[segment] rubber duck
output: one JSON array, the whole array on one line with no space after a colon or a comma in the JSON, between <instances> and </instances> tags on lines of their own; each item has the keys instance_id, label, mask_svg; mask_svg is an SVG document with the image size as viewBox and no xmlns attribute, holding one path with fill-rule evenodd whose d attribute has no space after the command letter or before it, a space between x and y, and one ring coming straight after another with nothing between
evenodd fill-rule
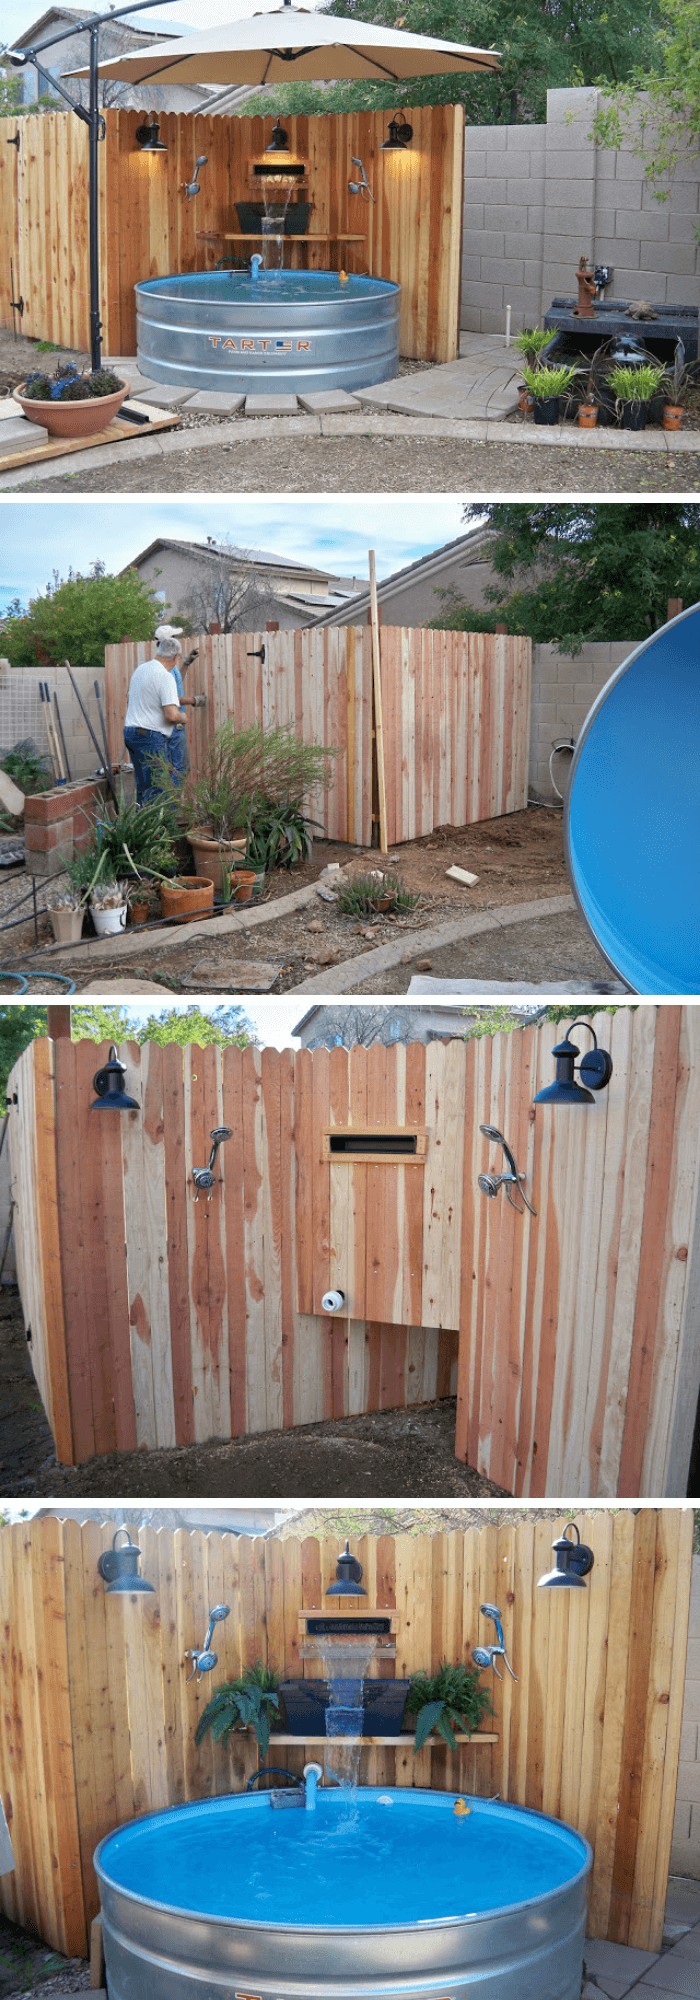
<instances>
[{"instance_id":1,"label":"rubber duck","mask_svg":"<svg viewBox=\"0 0 700 2000\"><path fill-rule=\"evenodd\" d=\"M472 1810L463 1798L459 1798L456 1802L453 1809L454 1816L462 1818L470 1815Z\"/></svg>"},{"instance_id":2,"label":"rubber duck","mask_svg":"<svg viewBox=\"0 0 700 2000\"><path fill-rule=\"evenodd\" d=\"M348 282L348 276L347 272L342 268L339 273L339 280L342 285Z\"/></svg>"}]
</instances>

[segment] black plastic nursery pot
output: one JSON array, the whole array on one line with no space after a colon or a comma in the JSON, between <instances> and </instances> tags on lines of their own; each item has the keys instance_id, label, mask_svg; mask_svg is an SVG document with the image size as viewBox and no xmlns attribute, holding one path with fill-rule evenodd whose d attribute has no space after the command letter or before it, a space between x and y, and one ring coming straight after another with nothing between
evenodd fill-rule
<instances>
[{"instance_id":1,"label":"black plastic nursery pot","mask_svg":"<svg viewBox=\"0 0 700 2000\"><path fill-rule=\"evenodd\" d=\"M283 1712L279 1726L288 1733L301 1738L322 1737L328 1734L326 1721L329 1704L329 1685L325 1679L299 1679L281 1682L279 1692ZM362 1684L362 1707L359 1733L366 1736L393 1736L400 1734L410 1682L406 1680L387 1679L383 1680L365 1679ZM335 1682L336 1694L342 1694L342 1683Z\"/></svg>"},{"instance_id":2,"label":"black plastic nursery pot","mask_svg":"<svg viewBox=\"0 0 700 2000\"><path fill-rule=\"evenodd\" d=\"M552 426L558 424L560 419L560 397L548 397L546 398L535 398L533 408L534 420L536 424Z\"/></svg>"},{"instance_id":3,"label":"black plastic nursery pot","mask_svg":"<svg viewBox=\"0 0 700 2000\"><path fill-rule=\"evenodd\" d=\"M634 431L640 431L646 428L647 420L647 405L639 402L624 402L621 407L621 415L620 420L621 428Z\"/></svg>"}]
</instances>

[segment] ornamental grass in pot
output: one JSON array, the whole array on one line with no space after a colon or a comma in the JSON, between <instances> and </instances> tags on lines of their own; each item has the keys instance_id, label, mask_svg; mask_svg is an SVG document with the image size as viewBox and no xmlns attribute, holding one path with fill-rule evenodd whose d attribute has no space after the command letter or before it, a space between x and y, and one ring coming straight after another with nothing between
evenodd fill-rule
<instances>
[{"instance_id":1,"label":"ornamental grass in pot","mask_svg":"<svg viewBox=\"0 0 700 2000\"><path fill-rule=\"evenodd\" d=\"M238 731L229 720L214 733L197 772L188 772L182 784L165 775L162 790L167 805L188 834L198 872L211 878L219 895L223 890L223 871L251 867L256 871L282 864L290 866L308 850L310 821L305 803L316 788L329 788L335 751L301 741L290 728L265 729L256 724Z\"/></svg>"},{"instance_id":2,"label":"ornamental grass in pot","mask_svg":"<svg viewBox=\"0 0 700 2000\"><path fill-rule=\"evenodd\" d=\"M685 362L682 342L678 340L673 361L666 371L662 388L663 393L662 428L668 431L676 431L682 427L684 411L684 402L690 383L690 371Z\"/></svg>"},{"instance_id":3,"label":"ornamental grass in pot","mask_svg":"<svg viewBox=\"0 0 700 2000\"><path fill-rule=\"evenodd\" d=\"M535 424L553 426L560 421L562 400L569 395L578 371L576 365L556 364L541 364L531 367L524 367L523 374L526 386L533 398L533 415Z\"/></svg>"},{"instance_id":4,"label":"ornamental grass in pot","mask_svg":"<svg viewBox=\"0 0 700 2000\"><path fill-rule=\"evenodd\" d=\"M634 365L618 363L609 370L608 381L615 400L615 409L621 428L637 431L645 429L648 419L650 405L660 393L666 374L664 364L651 361Z\"/></svg>"},{"instance_id":5,"label":"ornamental grass in pot","mask_svg":"<svg viewBox=\"0 0 700 2000\"><path fill-rule=\"evenodd\" d=\"M93 435L107 427L116 415L128 392L128 384L110 370L103 369L81 372L72 362L61 362L52 376L40 370L31 372L13 393L27 418L46 429L51 436L71 438Z\"/></svg>"}]
</instances>

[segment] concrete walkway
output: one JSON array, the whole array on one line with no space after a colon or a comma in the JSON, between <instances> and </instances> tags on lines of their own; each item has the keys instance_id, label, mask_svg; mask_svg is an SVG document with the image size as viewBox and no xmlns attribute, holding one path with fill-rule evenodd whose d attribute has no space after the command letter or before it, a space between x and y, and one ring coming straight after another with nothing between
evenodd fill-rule
<instances>
[{"instance_id":1,"label":"concrete walkway","mask_svg":"<svg viewBox=\"0 0 700 2000\"><path fill-rule=\"evenodd\" d=\"M609 2000L626 2000L626 1996L633 1993L636 2000L694 2000L700 2000L700 1883L679 1877L671 1877L666 1906L663 1948L659 1954L597 1940L588 1940L584 1951L588 1978L583 1990L583 2000L598 2000L601 1993Z\"/></svg>"}]
</instances>

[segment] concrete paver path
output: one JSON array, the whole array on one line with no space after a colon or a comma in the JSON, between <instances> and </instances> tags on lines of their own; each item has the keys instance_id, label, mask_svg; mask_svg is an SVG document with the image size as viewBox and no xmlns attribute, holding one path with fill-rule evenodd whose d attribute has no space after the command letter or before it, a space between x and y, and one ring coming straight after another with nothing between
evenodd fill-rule
<instances>
[{"instance_id":1,"label":"concrete paver path","mask_svg":"<svg viewBox=\"0 0 700 2000\"><path fill-rule=\"evenodd\" d=\"M467 332L460 335L460 359L364 389L360 392L362 403L408 415L461 419L488 418L501 421L517 408L519 382L522 363L518 350L505 348L504 336Z\"/></svg>"}]
</instances>

